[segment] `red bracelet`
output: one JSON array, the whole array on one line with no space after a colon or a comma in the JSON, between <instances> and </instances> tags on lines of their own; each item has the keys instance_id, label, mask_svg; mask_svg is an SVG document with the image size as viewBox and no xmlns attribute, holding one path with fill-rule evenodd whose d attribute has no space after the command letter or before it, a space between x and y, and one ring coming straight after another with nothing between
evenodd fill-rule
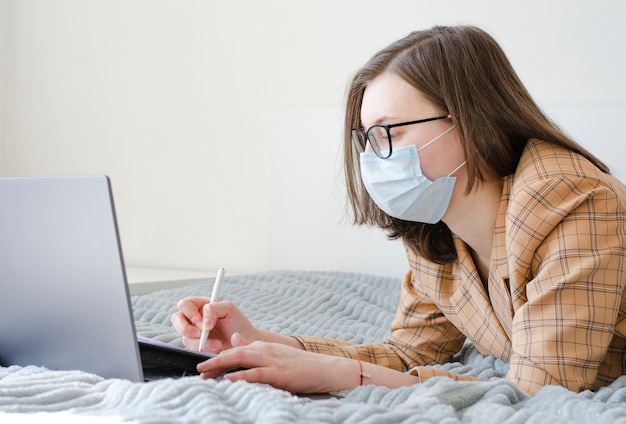
<instances>
[{"instance_id":1,"label":"red bracelet","mask_svg":"<svg viewBox=\"0 0 626 424\"><path fill-rule=\"evenodd\" d=\"M360 386L364 385L363 384L363 378L371 378L371 374L366 372L363 372L363 369L361 361L358 359L356 359L359 365L360 373Z\"/></svg>"}]
</instances>

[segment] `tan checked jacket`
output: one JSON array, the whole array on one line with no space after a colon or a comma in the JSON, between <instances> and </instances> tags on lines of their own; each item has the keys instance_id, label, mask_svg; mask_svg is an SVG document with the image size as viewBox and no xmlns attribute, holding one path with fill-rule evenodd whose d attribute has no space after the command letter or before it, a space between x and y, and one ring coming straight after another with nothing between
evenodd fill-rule
<instances>
[{"instance_id":1,"label":"tan checked jacket","mask_svg":"<svg viewBox=\"0 0 626 424\"><path fill-rule=\"evenodd\" d=\"M626 301L623 289L626 282L626 232L625 223L626 187L614 178L601 172L581 156L546 142L530 140L514 175L505 179L494 235L488 289L484 288L468 249L462 240L454 238L458 259L452 264L438 265L418 257L409 249L408 258L411 269L403 280L400 302L392 325L390 338L382 344L354 345L339 341L312 337L296 336L308 350L357 358L411 373L423 381L434 376L447 375L458 380L471 380L473 377L455 376L427 365L446 363L461 347L467 337L482 354L508 361L511 366L506 377L524 391L534 395L544 384L562 385L574 391L600 388L626 372Z\"/></svg>"}]
</instances>

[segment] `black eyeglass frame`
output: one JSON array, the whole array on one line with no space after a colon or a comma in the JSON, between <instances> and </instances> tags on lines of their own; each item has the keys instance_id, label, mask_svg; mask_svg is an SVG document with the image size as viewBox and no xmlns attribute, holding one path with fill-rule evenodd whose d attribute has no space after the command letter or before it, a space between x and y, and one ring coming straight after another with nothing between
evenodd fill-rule
<instances>
[{"instance_id":1,"label":"black eyeglass frame","mask_svg":"<svg viewBox=\"0 0 626 424\"><path fill-rule=\"evenodd\" d=\"M392 141L390 131L392 128L422 123L444 119L452 119L450 114L440 116L392 124L382 124L374 125L366 131L355 128L352 129L352 140L359 152L363 154L366 143L370 143L375 154L382 159L386 159L390 157L392 153ZM372 143L369 135L372 130L377 127L385 129L389 148L388 150L381 150L376 142ZM364 141L363 145L360 144Z\"/></svg>"}]
</instances>

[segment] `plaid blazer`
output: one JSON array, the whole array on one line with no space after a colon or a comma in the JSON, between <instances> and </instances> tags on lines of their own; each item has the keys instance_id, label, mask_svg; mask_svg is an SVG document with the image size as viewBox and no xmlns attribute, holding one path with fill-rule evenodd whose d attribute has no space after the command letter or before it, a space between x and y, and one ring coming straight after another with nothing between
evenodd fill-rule
<instances>
[{"instance_id":1,"label":"plaid blazer","mask_svg":"<svg viewBox=\"0 0 626 424\"><path fill-rule=\"evenodd\" d=\"M454 236L458 259L453 263L441 265L426 261L407 248L410 270L403 279L400 300L389 339L382 344L353 345L340 341L311 337L296 336L307 350L356 358L409 372L424 380L434 376L447 375L458 380L470 380L475 378L453 375L428 365L446 363L460 350L467 337L482 354L508 361L511 365L506 378L531 395L547 384L561 385L575 391L600 388L624 373L626 365L626 300L624 291L626 248L626 187L615 178L600 171L583 157L547 142L530 140L522 156L515 174L505 178L494 235L488 284L483 285L465 242Z\"/></svg>"}]
</instances>

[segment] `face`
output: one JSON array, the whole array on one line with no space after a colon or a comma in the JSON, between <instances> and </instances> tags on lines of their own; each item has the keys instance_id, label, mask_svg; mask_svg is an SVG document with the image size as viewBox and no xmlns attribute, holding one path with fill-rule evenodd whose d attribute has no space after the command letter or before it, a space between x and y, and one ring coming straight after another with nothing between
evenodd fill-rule
<instances>
[{"instance_id":1,"label":"face","mask_svg":"<svg viewBox=\"0 0 626 424\"><path fill-rule=\"evenodd\" d=\"M440 116L448 112L436 105L403 79L395 74L386 72L382 74L370 82L365 90L361 108L361 121L365 130L376 124L391 124ZM465 160L462 147L454 129L433 143L419 151L420 163L424 175L431 180L447 175ZM418 149L450 128L452 124L450 120L444 119L417 124L392 128L392 142L394 148L414 144ZM465 172L465 166L453 174L458 177ZM367 150L371 152L371 146L367 142Z\"/></svg>"}]
</instances>

